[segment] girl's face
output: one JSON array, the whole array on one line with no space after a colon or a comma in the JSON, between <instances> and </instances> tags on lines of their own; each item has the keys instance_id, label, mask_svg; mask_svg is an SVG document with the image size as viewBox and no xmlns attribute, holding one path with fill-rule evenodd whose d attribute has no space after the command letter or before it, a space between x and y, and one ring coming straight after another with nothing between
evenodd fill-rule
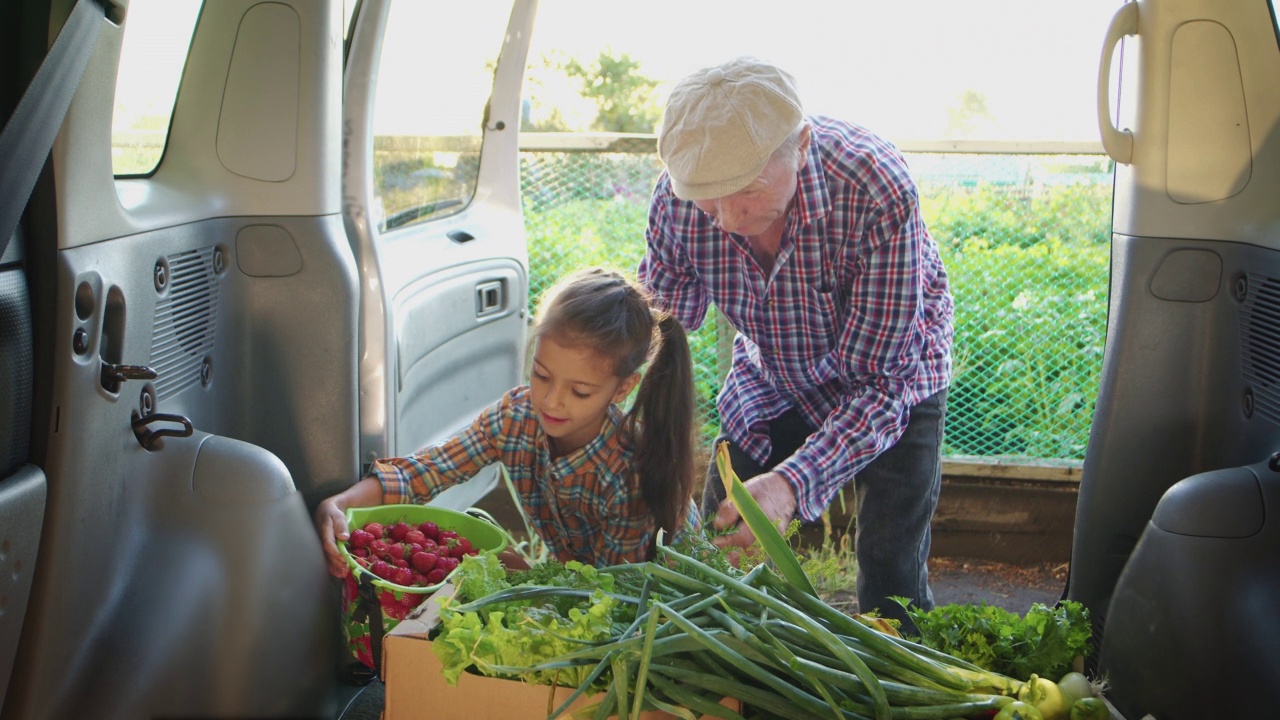
<instances>
[{"instance_id":1,"label":"girl's face","mask_svg":"<svg viewBox=\"0 0 1280 720\"><path fill-rule=\"evenodd\" d=\"M530 383L532 401L541 426L550 439L554 455L563 456L584 446L599 434L610 404L625 399L639 379L638 373L624 379L614 375L609 361L589 348L562 344L553 338L544 336L535 345Z\"/></svg>"}]
</instances>

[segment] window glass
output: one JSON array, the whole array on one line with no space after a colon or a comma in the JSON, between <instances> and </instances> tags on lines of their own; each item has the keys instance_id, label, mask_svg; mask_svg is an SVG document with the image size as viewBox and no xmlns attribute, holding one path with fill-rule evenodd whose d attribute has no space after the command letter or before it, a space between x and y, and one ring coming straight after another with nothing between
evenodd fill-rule
<instances>
[{"instance_id":1,"label":"window glass","mask_svg":"<svg viewBox=\"0 0 1280 720\"><path fill-rule=\"evenodd\" d=\"M179 84L202 0L132 0L128 6L118 70L112 128L112 154L113 172L117 175L145 175L154 171L162 157Z\"/></svg>"},{"instance_id":2,"label":"window glass","mask_svg":"<svg viewBox=\"0 0 1280 720\"><path fill-rule=\"evenodd\" d=\"M387 231L459 212L470 202L475 190L479 169L484 111L492 88L492 79L511 8L510 0L479 0L451 4L445 16L434 3L400 0L391 6L379 67L374 105L374 189L378 228Z\"/></svg>"}]
</instances>

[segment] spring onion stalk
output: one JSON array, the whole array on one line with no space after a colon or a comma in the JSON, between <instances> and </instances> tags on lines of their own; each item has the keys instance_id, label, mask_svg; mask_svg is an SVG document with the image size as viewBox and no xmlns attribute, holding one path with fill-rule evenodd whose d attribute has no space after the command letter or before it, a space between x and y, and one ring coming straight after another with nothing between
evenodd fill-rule
<instances>
[{"instance_id":1,"label":"spring onion stalk","mask_svg":"<svg viewBox=\"0 0 1280 720\"><path fill-rule=\"evenodd\" d=\"M476 657L471 661L489 673L511 676L569 671L582 681L550 716L560 716L585 695L596 692L591 705L575 710L572 717L636 720L644 710L658 709L685 720L706 716L726 720L743 720L743 715L719 703L725 697L735 698L750 708L752 716L789 719L829 717L839 720L944 720L995 711L1014 701L1021 681L984 670L940 652L876 630L830 606L762 563L745 574L720 569L660 544L657 561L619 566L612 583L615 618L605 623L607 637L588 640L562 637L555 631L539 629L568 650L526 667L499 666ZM567 597L599 600L599 590L523 585L498 591L450 609L468 612L502 603L551 601Z\"/></svg>"},{"instance_id":2,"label":"spring onion stalk","mask_svg":"<svg viewBox=\"0 0 1280 720\"><path fill-rule=\"evenodd\" d=\"M813 619L760 589L748 586L692 558L682 555L666 547L658 547L660 551L676 562L693 568L702 575L714 578L725 586L769 609L803 628L826 646L834 655L853 669L856 675L863 679L872 695L876 709L876 720L889 720L890 714L889 706L878 679L862 659L857 656L828 630ZM767 581L771 576L765 571L761 577ZM875 632L867 629L868 633Z\"/></svg>"},{"instance_id":3,"label":"spring onion stalk","mask_svg":"<svg viewBox=\"0 0 1280 720\"><path fill-rule=\"evenodd\" d=\"M636 679L636 688L641 689L647 686L649 666L652 659L654 640L660 615L656 608L650 614L646 625L638 672ZM631 720L639 720L643 695L638 690L631 714Z\"/></svg>"},{"instance_id":4,"label":"spring onion stalk","mask_svg":"<svg viewBox=\"0 0 1280 720\"><path fill-rule=\"evenodd\" d=\"M768 518L732 468L727 442L723 442L717 447L715 462L727 496L734 503L743 519L781 575L793 585L816 597L817 593L795 555L773 522Z\"/></svg>"},{"instance_id":5,"label":"spring onion stalk","mask_svg":"<svg viewBox=\"0 0 1280 720\"><path fill-rule=\"evenodd\" d=\"M869 628L851 617L812 597L786 586L781 578L765 576L765 582L782 594L796 602L803 611L830 623L834 628L846 633L879 654L940 684L960 690L990 688L1002 694L1016 695L1022 683L1001 674L987 671L976 671L954 665L943 664L910 649L906 641L901 644L890 637Z\"/></svg>"}]
</instances>

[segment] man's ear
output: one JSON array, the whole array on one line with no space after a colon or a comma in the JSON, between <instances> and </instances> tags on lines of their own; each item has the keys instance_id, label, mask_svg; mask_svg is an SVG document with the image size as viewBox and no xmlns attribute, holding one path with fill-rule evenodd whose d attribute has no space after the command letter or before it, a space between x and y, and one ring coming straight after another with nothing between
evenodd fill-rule
<instances>
[{"instance_id":1,"label":"man's ear","mask_svg":"<svg viewBox=\"0 0 1280 720\"><path fill-rule=\"evenodd\" d=\"M638 383L641 377L640 373L634 373L623 380L612 399L613 402L618 403L624 401Z\"/></svg>"},{"instance_id":2,"label":"man's ear","mask_svg":"<svg viewBox=\"0 0 1280 720\"><path fill-rule=\"evenodd\" d=\"M800 144L798 151L797 170L803 168L807 160L809 147L811 142L811 125L806 121L802 129Z\"/></svg>"}]
</instances>

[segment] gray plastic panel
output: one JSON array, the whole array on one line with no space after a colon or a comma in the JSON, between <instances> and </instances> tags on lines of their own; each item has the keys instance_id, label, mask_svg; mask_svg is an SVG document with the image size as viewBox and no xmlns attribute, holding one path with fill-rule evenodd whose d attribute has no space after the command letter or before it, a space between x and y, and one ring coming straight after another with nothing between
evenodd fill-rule
<instances>
[{"instance_id":1,"label":"gray plastic panel","mask_svg":"<svg viewBox=\"0 0 1280 720\"><path fill-rule=\"evenodd\" d=\"M1249 522L1262 515L1267 521L1249 537L1217 537L1171 533L1153 523L1148 525L1117 583L1099 656L1099 669L1112 686L1109 698L1128 719L1151 715L1162 720L1200 720L1204 718L1274 717L1280 702L1280 664L1276 660L1276 648L1280 646L1280 623L1276 622L1276 598L1280 596L1280 523L1275 514L1280 505L1280 476L1263 462L1250 467L1205 473L1160 501L1156 515L1166 515L1165 503L1185 504L1196 499L1217 504L1215 514L1228 511L1216 496L1225 495L1241 503L1235 511ZM1241 493L1242 472L1257 478L1254 493Z\"/></svg>"},{"instance_id":2,"label":"gray plastic panel","mask_svg":"<svg viewBox=\"0 0 1280 720\"><path fill-rule=\"evenodd\" d=\"M1104 624L1114 584L1165 491L1181 479L1218 468L1248 465L1280 448L1280 424L1273 409L1276 387L1267 379L1280 376L1266 339L1274 337L1279 316L1270 311L1276 291L1267 279L1280 278L1280 252L1243 244L1115 236L1113 240L1111 293L1106 352L1088 451L1084 462L1075 525L1069 597L1086 603L1097 621ZM1165 261L1170 257L1196 257L1187 251L1210 253L1221 260L1220 290L1201 302L1188 302L1185 297L1204 297L1208 285L1203 264ZM1194 289L1175 300L1165 300L1152 293L1152 281L1158 275L1161 287Z\"/></svg>"},{"instance_id":3,"label":"gray plastic panel","mask_svg":"<svg viewBox=\"0 0 1280 720\"><path fill-rule=\"evenodd\" d=\"M501 259L484 262L475 262L428 275L398 295L392 312L396 320L398 390L395 397L396 431L394 454L409 454L432 442L440 442L469 424L479 412L520 381L522 374L526 290L520 265ZM495 308L483 304L477 295L496 286L500 289Z\"/></svg>"},{"instance_id":4,"label":"gray plastic panel","mask_svg":"<svg viewBox=\"0 0 1280 720\"><path fill-rule=\"evenodd\" d=\"M53 355L53 409L45 471L50 489L41 552L10 696L18 717L70 717L203 716L252 716L272 707L297 716L320 717L333 687L339 637L338 596L328 577L301 489L320 477L348 483L358 475L357 440L355 273L340 218L220 218L61 251ZM128 364L159 363L166 352L182 360L163 365L183 378L152 407L189 418L197 434L190 439L167 437L150 453L136 439L129 422L150 391L170 378L125 381L114 391L100 383L102 353L109 346ZM233 243L242 226L265 223L281 226L295 239L304 270L288 277L251 277L239 271ZM78 355L70 345L78 326L89 330L88 351ZM157 282L157 267L167 267L166 282ZM85 286L77 314L77 287Z\"/></svg>"},{"instance_id":5,"label":"gray plastic panel","mask_svg":"<svg viewBox=\"0 0 1280 720\"><path fill-rule=\"evenodd\" d=\"M20 637L37 560L40 534L43 523L46 497L46 485L44 473L36 467L27 465L8 477L0 479L0 597L5 600L0 609L0 707L3 707Z\"/></svg>"},{"instance_id":6,"label":"gray plastic panel","mask_svg":"<svg viewBox=\"0 0 1280 720\"><path fill-rule=\"evenodd\" d=\"M1257 476L1249 468L1235 468L1196 475L1178 482L1167 491L1158 505L1152 520L1155 527L1165 532L1211 538L1247 538L1262 531L1266 519L1260 484Z\"/></svg>"}]
</instances>

